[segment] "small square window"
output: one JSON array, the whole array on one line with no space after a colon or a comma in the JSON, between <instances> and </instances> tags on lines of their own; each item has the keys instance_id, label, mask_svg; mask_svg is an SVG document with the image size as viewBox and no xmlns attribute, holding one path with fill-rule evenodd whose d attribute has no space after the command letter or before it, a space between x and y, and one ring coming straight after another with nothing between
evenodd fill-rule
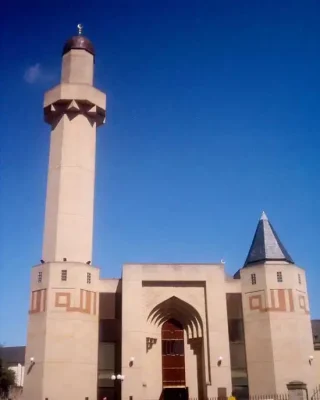
<instances>
[{"instance_id":1,"label":"small square window","mask_svg":"<svg viewBox=\"0 0 320 400\"><path fill-rule=\"evenodd\" d=\"M67 281L67 270L61 270L61 281Z\"/></svg>"},{"instance_id":2,"label":"small square window","mask_svg":"<svg viewBox=\"0 0 320 400\"><path fill-rule=\"evenodd\" d=\"M251 279L252 285L255 285L256 283L256 274L251 274Z\"/></svg>"},{"instance_id":3,"label":"small square window","mask_svg":"<svg viewBox=\"0 0 320 400\"><path fill-rule=\"evenodd\" d=\"M87 273L87 284L91 284L91 273Z\"/></svg>"},{"instance_id":4,"label":"small square window","mask_svg":"<svg viewBox=\"0 0 320 400\"><path fill-rule=\"evenodd\" d=\"M282 272L277 272L277 281L279 282L283 282Z\"/></svg>"},{"instance_id":5,"label":"small square window","mask_svg":"<svg viewBox=\"0 0 320 400\"><path fill-rule=\"evenodd\" d=\"M42 271L38 272L38 283L41 283L42 281Z\"/></svg>"},{"instance_id":6,"label":"small square window","mask_svg":"<svg viewBox=\"0 0 320 400\"><path fill-rule=\"evenodd\" d=\"M302 275L298 274L298 283L301 284L301 276Z\"/></svg>"}]
</instances>

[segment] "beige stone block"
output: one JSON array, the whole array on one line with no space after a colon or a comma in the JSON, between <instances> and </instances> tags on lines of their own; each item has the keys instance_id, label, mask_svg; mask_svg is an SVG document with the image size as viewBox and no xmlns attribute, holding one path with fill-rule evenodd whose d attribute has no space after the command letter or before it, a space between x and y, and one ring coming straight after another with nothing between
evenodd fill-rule
<instances>
[{"instance_id":1,"label":"beige stone block","mask_svg":"<svg viewBox=\"0 0 320 400\"><path fill-rule=\"evenodd\" d=\"M59 101L64 100L79 100L86 101L91 104L95 105L104 110L106 110L106 94L92 86L87 84L61 83L45 93L44 103L43 106L44 108Z\"/></svg>"},{"instance_id":2,"label":"beige stone block","mask_svg":"<svg viewBox=\"0 0 320 400\"><path fill-rule=\"evenodd\" d=\"M77 49L73 49L67 53L63 56L62 63L61 82L67 83L84 84L93 85L94 65L94 59L93 55L85 51Z\"/></svg>"}]
</instances>

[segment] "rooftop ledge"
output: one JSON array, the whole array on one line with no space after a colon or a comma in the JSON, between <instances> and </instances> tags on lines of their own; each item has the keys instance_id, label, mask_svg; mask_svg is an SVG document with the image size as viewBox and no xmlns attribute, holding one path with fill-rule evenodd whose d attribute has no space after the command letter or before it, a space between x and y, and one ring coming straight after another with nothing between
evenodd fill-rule
<instances>
[{"instance_id":1,"label":"rooftop ledge","mask_svg":"<svg viewBox=\"0 0 320 400\"><path fill-rule=\"evenodd\" d=\"M90 85L82 84L75 84L61 83L45 93L44 102L43 106L44 108L61 100L79 100L86 101L95 105L99 107L104 110L106 110L106 94L94 87Z\"/></svg>"}]
</instances>

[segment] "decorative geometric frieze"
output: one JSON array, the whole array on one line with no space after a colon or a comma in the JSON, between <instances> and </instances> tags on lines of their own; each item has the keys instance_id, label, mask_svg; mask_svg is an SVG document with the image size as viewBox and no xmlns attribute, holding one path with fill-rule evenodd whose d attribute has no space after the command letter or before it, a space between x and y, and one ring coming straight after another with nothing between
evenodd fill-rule
<instances>
[{"instance_id":1,"label":"decorative geometric frieze","mask_svg":"<svg viewBox=\"0 0 320 400\"><path fill-rule=\"evenodd\" d=\"M154 344L156 344L157 340L156 338L147 337L146 340L146 350L147 352L151 350Z\"/></svg>"},{"instance_id":2,"label":"decorative geometric frieze","mask_svg":"<svg viewBox=\"0 0 320 400\"><path fill-rule=\"evenodd\" d=\"M92 115L93 116L97 114L98 110L97 111L97 106L94 106L90 108L87 112L88 115Z\"/></svg>"},{"instance_id":3,"label":"decorative geometric frieze","mask_svg":"<svg viewBox=\"0 0 320 400\"><path fill-rule=\"evenodd\" d=\"M298 294L299 306L300 310L301 310L306 314L310 314L310 311L308 307L306 294L305 293L298 290L297 289Z\"/></svg>"},{"instance_id":4,"label":"decorative geometric frieze","mask_svg":"<svg viewBox=\"0 0 320 400\"><path fill-rule=\"evenodd\" d=\"M250 293L247 297L248 298L249 308L251 311L268 312L295 312L293 293L292 289L270 289L269 291L261 290L254 293Z\"/></svg>"},{"instance_id":5,"label":"decorative geometric frieze","mask_svg":"<svg viewBox=\"0 0 320 400\"><path fill-rule=\"evenodd\" d=\"M56 124L61 119L64 114L71 120L79 115L83 115L87 117L90 123L99 126L105 123L105 119L106 115L105 110L99 107L88 100L83 100L72 99L68 100L59 100L49 105L44 108L44 118L46 122L52 125Z\"/></svg>"},{"instance_id":6,"label":"decorative geometric frieze","mask_svg":"<svg viewBox=\"0 0 320 400\"><path fill-rule=\"evenodd\" d=\"M47 291L46 289L42 289L40 290L32 291L31 296L31 302L30 307L29 314L33 314L42 312L46 311L46 303Z\"/></svg>"},{"instance_id":7,"label":"decorative geometric frieze","mask_svg":"<svg viewBox=\"0 0 320 400\"><path fill-rule=\"evenodd\" d=\"M51 89L45 93L44 104L44 108L59 101L64 100L72 99L79 100L84 100L105 110L106 110L106 94L94 87L89 85L80 85L76 84L60 83L60 84Z\"/></svg>"},{"instance_id":8,"label":"decorative geometric frieze","mask_svg":"<svg viewBox=\"0 0 320 400\"><path fill-rule=\"evenodd\" d=\"M69 111L80 112L80 107L76 101L74 100L72 100L67 107L67 111Z\"/></svg>"},{"instance_id":9,"label":"decorative geometric frieze","mask_svg":"<svg viewBox=\"0 0 320 400\"><path fill-rule=\"evenodd\" d=\"M193 352L194 355L199 355L202 350L203 346L203 339L202 337L200 338L192 338L188 339L188 343L190 347Z\"/></svg>"},{"instance_id":10,"label":"decorative geometric frieze","mask_svg":"<svg viewBox=\"0 0 320 400\"><path fill-rule=\"evenodd\" d=\"M54 304L56 308L63 308L67 312L78 312L88 314L97 315L97 292L88 291L80 288L80 302L79 306L72 306L72 293L68 292L56 292L55 295L55 304Z\"/></svg>"}]
</instances>

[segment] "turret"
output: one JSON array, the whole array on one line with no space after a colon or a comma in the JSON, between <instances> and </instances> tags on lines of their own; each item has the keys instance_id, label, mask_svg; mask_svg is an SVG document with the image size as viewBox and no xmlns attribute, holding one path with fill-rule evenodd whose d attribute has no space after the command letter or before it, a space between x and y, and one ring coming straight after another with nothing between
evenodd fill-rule
<instances>
[{"instance_id":1,"label":"turret","mask_svg":"<svg viewBox=\"0 0 320 400\"><path fill-rule=\"evenodd\" d=\"M313 351L313 346L309 306L305 271L296 265L280 240L276 232L264 212L259 222L247 257L243 267L240 271L245 332L247 364L250 390L250 395L263 395L286 392L288 383L292 381L304 381L311 390L315 384L314 370L308 360Z\"/></svg>"}]
</instances>

